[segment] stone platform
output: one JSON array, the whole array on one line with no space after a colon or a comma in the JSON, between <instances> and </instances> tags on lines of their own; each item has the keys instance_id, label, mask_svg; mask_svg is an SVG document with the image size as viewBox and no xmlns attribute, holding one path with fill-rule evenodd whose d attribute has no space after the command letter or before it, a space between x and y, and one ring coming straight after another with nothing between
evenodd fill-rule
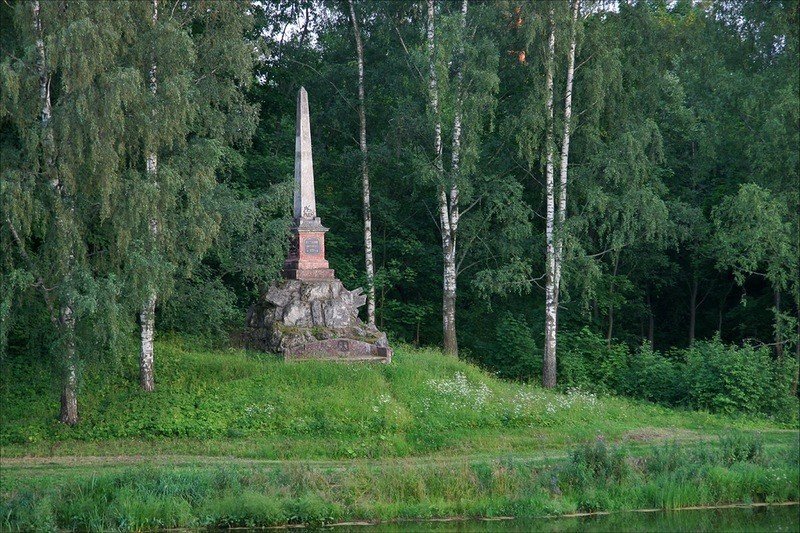
<instances>
[{"instance_id":1,"label":"stone platform","mask_svg":"<svg viewBox=\"0 0 800 533\"><path fill-rule=\"evenodd\" d=\"M366 297L360 289L348 291L337 278L312 280L285 279L272 284L248 312L244 337L247 348L283 353L285 360L320 359L346 361L361 361L390 362L392 354L385 334L364 324L358 317L358 308L365 303Z\"/></svg>"}]
</instances>

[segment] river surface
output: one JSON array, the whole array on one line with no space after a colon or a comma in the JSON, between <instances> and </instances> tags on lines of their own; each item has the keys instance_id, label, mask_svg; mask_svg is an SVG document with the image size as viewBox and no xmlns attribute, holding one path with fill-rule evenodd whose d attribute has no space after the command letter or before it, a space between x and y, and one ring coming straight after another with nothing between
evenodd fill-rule
<instances>
[{"instance_id":1,"label":"river surface","mask_svg":"<svg viewBox=\"0 0 800 533\"><path fill-rule=\"evenodd\" d=\"M674 511L644 512L628 512L583 517L493 521L431 522L406 522L371 526L335 528L365 533L436 532L480 533L535 532L697 532L800 532L800 505L744 508L728 508Z\"/></svg>"}]
</instances>

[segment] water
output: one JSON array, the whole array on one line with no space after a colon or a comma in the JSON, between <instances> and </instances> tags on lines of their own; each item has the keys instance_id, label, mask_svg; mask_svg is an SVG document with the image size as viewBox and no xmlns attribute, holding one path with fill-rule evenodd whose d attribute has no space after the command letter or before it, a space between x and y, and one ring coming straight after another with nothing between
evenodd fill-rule
<instances>
[{"instance_id":1,"label":"water","mask_svg":"<svg viewBox=\"0 0 800 533\"><path fill-rule=\"evenodd\" d=\"M762 507L709 509L680 511L617 513L605 515L582 517L500 521L424 522L408 522L353 528L364 533L435 532L479 533L538 532L695 532L800 532L800 507L796 505Z\"/></svg>"}]
</instances>

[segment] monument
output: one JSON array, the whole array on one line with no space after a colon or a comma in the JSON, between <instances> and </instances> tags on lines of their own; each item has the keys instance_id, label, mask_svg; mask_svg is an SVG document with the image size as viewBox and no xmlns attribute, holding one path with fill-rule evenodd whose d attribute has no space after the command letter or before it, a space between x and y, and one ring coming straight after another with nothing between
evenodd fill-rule
<instances>
[{"instance_id":1,"label":"monument","mask_svg":"<svg viewBox=\"0 0 800 533\"><path fill-rule=\"evenodd\" d=\"M366 303L366 297L359 288L349 292L337 278L325 258L325 235L328 229L323 226L316 210L308 96L305 88L300 88L297 100L294 207L289 252L283 268L281 280L273 283L248 310L244 339L247 347L284 354L285 360L309 359L390 362L392 353L385 334L363 323L358 317L358 308Z\"/></svg>"}]
</instances>

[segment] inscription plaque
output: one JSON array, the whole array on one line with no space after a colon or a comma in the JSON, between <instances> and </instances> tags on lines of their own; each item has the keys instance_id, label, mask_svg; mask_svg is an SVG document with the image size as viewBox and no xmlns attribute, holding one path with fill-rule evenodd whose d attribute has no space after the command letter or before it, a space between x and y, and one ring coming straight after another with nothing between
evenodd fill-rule
<instances>
[{"instance_id":1,"label":"inscription plaque","mask_svg":"<svg viewBox=\"0 0 800 533\"><path fill-rule=\"evenodd\" d=\"M320 240L317 238L309 238L304 241L304 249L306 254L315 255L320 253Z\"/></svg>"}]
</instances>

